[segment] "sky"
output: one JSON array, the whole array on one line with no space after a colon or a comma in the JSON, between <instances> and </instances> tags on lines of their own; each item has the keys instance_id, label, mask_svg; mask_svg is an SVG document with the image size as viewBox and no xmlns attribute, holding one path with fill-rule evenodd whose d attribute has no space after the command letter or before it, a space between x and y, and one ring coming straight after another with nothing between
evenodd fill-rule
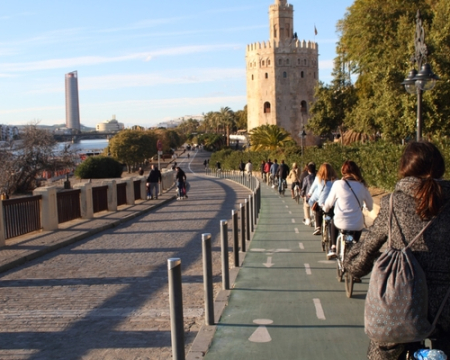
<instances>
[{"instance_id":1,"label":"sky","mask_svg":"<svg viewBox=\"0 0 450 360\"><path fill-rule=\"evenodd\" d=\"M93 127L98 123L115 118L127 127L135 125L150 127L162 122L190 115L195 116L227 106L235 111L242 110L246 103L245 53L247 44L269 40L268 8L276 0L193 0L89 0L31 0L0 1L0 124L21 125L37 122L43 125L65 124L64 75L72 71L78 71L80 120L83 125ZM293 0L289 2L294 6L294 29L300 40L315 41L319 44L319 80L330 83L337 39L336 25L354 1L348 0Z\"/></svg>"}]
</instances>

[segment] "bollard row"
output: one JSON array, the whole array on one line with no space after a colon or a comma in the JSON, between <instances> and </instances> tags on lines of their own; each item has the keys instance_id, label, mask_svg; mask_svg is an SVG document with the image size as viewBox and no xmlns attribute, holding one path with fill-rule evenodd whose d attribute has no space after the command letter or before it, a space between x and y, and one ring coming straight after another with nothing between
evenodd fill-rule
<instances>
[{"instance_id":1,"label":"bollard row","mask_svg":"<svg viewBox=\"0 0 450 360\"><path fill-rule=\"evenodd\" d=\"M246 240L250 241L251 232L254 232L260 212L261 202L261 195L260 182L255 178L247 176L243 173L236 173L228 171L216 171L213 176L229 179L242 184L252 190L252 194L245 200L244 204L241 203L238 211L232 210L233 266L240 267L239 250L239 232L241 242L240 246L241 252L246 252ZM177 258L170 258L168 262L169 299L170 305L172 355L174 360L185 360L184 327L182 297L181 259ZM213 273L212 268L212 255L211 234L202 234L203 277L204 281L205 313L205 325L214 325ZM220 220L220 227L221 251L222 274L222 290L230 290L228 250L228 224L227 220ZM205 168L205 174L212 174L209 168Z\"/></svg>"}]
</instances>

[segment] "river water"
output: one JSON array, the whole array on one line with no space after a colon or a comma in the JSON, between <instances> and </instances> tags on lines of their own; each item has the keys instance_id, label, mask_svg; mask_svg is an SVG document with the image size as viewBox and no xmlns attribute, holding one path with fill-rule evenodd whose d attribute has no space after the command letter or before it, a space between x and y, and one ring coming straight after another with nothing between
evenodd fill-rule
<instances>
[{"instance_id":1,"label":"river water","mask_svg":"<svg viewBox=\"0 0 450 360\"><path fill-rule=\"evenodd\" d=\"M89 140L80 140L78 143L64 142L57 143L57 145L55 148L55 152L63 150L65 145L70 145L69 149L78 153L97 152L102 152L108 145L108 139L91 139Z\"/></svg>"}]
</instances>

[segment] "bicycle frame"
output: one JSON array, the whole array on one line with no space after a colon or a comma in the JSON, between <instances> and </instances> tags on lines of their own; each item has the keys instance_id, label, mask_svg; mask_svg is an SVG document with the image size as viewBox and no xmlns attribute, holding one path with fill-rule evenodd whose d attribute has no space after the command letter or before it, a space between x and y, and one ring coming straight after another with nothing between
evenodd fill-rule
<instances>
[{"instance_id":1,"label":"bicycle frame","mask_svg":"<svg viewBox=\"0 0 450 360\"><path fill-rule=\"evenodd\" d=\"M337 262L336 260L337 265L337 269L338 281L341 282L345 274L345 288L347 297L351 298L353 291L353 283L354 285L353 277L350 273L345 270L344 266L344 262L347 245L355 243L355 241L352 235L348 234L341 230L338 237L336 247L337 245Z\"/></svg>"}]
</instances>

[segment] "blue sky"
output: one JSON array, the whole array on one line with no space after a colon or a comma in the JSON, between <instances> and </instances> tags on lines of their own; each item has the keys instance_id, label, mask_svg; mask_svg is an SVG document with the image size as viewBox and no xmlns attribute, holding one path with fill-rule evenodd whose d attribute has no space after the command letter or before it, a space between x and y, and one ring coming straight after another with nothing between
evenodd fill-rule
<instances>
[{"instance_id":1,"label":"blue sky","mask_svg":"<svg viewBox=\"0 0 450 360\"><path fill-rule=\"evenodd\" d=\"M114 116L127 126L153 126L157 123L187 115L198 115L227 106L234 110L241 110L246 103L245 62L245 45L269 40L268 7L276 0L229 0L225 1L187 0L89 0L22 0L18 1L1 1L0 9L0 124L20 125L36 121L46 125L65 123L64 74L78 70L81 123L89 127ZM319 76L321 81L329 82L337 37L335 23L344 16L346 9L354 2L349 0L324 0L308 1L289 1L294 7L294 29L299 38L319 42ZM314 25L319 32L314 36Z\"/></svg>"}]
</instances>

